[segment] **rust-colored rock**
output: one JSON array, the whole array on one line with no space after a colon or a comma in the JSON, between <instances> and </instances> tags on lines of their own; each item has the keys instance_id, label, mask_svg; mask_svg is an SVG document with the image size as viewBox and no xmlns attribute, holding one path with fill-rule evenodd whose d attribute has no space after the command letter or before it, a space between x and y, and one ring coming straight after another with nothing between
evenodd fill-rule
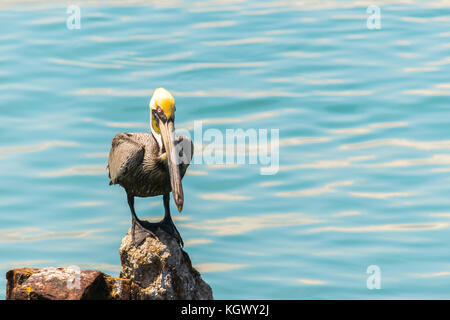
<instances>
[{"instance_id":1,"label":"rust-colored rock","mask_svg":"<svg viewBox=\"0 0 450 320\"><path fill-rule=\"evenodd\" d=\"M99 271L93 270L82 270L77 273L76 270L65 268L54 268L50 267L41 269L31 268L24 268L11 270L6 273L7 281L6 300L85 300L108 299L129 299L130 286L128 280L124 279L110 277Z\"/></svg>"}]
</instances>

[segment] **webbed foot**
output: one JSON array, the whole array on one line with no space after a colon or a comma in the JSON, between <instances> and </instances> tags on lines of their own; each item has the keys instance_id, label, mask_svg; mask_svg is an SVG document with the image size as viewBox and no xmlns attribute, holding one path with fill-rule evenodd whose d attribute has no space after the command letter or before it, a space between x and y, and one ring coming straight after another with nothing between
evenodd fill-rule
<instances>
[{"instance_id":1,"label":"webbed foot","mask_svg":"<svg viewBox=\"0 0 450 320\"><path fill-rule=\"evenodd\" d=\"M164 219L161 221L156 223L152 223L144 220L133 221L132 234L132 239L135 246L137 246L143 242L148 235L152 237L156 237L156 233L158 229L160 229L175 238L181 248L182 247L185 246L180 234L171 219L169 220Z\"/></svg>"}]
</instances>

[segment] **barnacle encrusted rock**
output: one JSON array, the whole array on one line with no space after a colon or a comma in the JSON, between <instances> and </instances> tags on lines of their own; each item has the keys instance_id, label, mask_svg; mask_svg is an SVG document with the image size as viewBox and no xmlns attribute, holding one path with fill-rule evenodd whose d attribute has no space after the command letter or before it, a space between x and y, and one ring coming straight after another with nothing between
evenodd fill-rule
<instances>
[{"instance_id":1,"label":"barnacle encrusted rock","mask_svg":"<svg viewBox=\"0 0 450 320\"><path fill-rule=\"evenodd\" d=\"M154 237L149 235L137 246L132 242L131 229L123 239L119 250L122 264L121 278L130 279L133 285L131 291L132 299L147 300L147 299L168 300L184 299L191 300L209 300L213 299L211 287L202 279L200 273L192 267L191 261L187 253L182 249L174 238L160 229L156 232Z\"/></svg>"}]
</instances>

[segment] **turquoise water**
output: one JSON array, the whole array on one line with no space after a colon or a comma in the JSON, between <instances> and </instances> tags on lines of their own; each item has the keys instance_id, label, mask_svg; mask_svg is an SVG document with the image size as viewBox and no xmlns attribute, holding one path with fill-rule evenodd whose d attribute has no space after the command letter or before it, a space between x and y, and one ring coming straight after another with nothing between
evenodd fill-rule
<instances>
[{"instance_id":1,"label":"turquoise water","mask_svg":"<svg viewBox=\"0 0 450 320\"><path fill-rule=\"evenodd\" d=\"M185 248L218 299L285 299L450 298L450 139L449 135L450 55L450 5L440 0L404 5L388 0L381 3L381 30L368 30L366 8L351 1L304 2L300 5L259 1L173 2L166 6L141 3L115 6L113 1L81 1L81 29L69 30L66 26L66 7L38 2L25 6L20 1L0 3L0 274L14 267L79 265L82 269L100 269L114 276L120 272L118 248L130 225L130 214L122 187L110 187L105 169L111 138L118 132L148 131L148 103L153 89L162 86L172 91L177 101L177 127L191 129L193 120L204 120L204 129L280 129L280 167L277 175L261 176L258 165L213 166L192 164L183 181L185 205L181 216L171 202L176 223L186 243ZM157 217L163 214L162 198L137 199L137 213L142 217ZM366 268L376 264L381 270L381 290L368 290ZM0 298L5 298L5 276L0 277Z\"/></svg>"}]
</instances>

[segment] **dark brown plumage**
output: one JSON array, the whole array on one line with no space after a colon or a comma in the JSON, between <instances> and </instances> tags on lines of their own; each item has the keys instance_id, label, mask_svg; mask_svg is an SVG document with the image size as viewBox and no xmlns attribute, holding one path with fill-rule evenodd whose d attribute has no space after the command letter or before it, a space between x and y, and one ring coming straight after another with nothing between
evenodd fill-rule
<instances>
[{"instance_id":1,"label":"dark brown plumage","mask_svg":"<svg viewBox=\"0 0 450 320\"><path fill-rule=\"evenodd\" d=\"M112 147L109 154L108 163L110 185L115 184L119 184L129 192L138 197L149 197L161 195L171 192L170 178L167 163L163 156L164 150L161 149L153 135L148 133L119 133L112 139ZM188 156L189 162L192 158L193 145L190 139L184 136L176 135L175 140L176 145L180 144L179 149ZM183 177L189 164L179 164L180 176ZM189 153L186 152L190 149Z\"/></svg>"},{"instance_id":2,"label":"dark brown plumage","mask_svg":"<svg viewBox=\"0 0 450 320\"><path fill-rule=\"evenodd\" d=\"M134 208L134 197L150 197L162 195L168 198L172 189L170 181L169 169L164 147L160 147L152 133L119 133L112 139L112 146L109 155L107 167L109 171L110 185L117 184L121 185L126 191L131 209L133 214ZM193 154L193 144L191 140L185 136L175 135L175 145L177 148L178 154L185 162L178 165L181 178L183 178ZM170 216L170 212L168 215L168 200L164 199L164 204L166 208L166 216ZM182 244L181 238L173 225L175 236L178 236ZM130 198L133 198L131 205ZM147 223L147 227L151 224Z\"/></svg>"}]
</instances>

